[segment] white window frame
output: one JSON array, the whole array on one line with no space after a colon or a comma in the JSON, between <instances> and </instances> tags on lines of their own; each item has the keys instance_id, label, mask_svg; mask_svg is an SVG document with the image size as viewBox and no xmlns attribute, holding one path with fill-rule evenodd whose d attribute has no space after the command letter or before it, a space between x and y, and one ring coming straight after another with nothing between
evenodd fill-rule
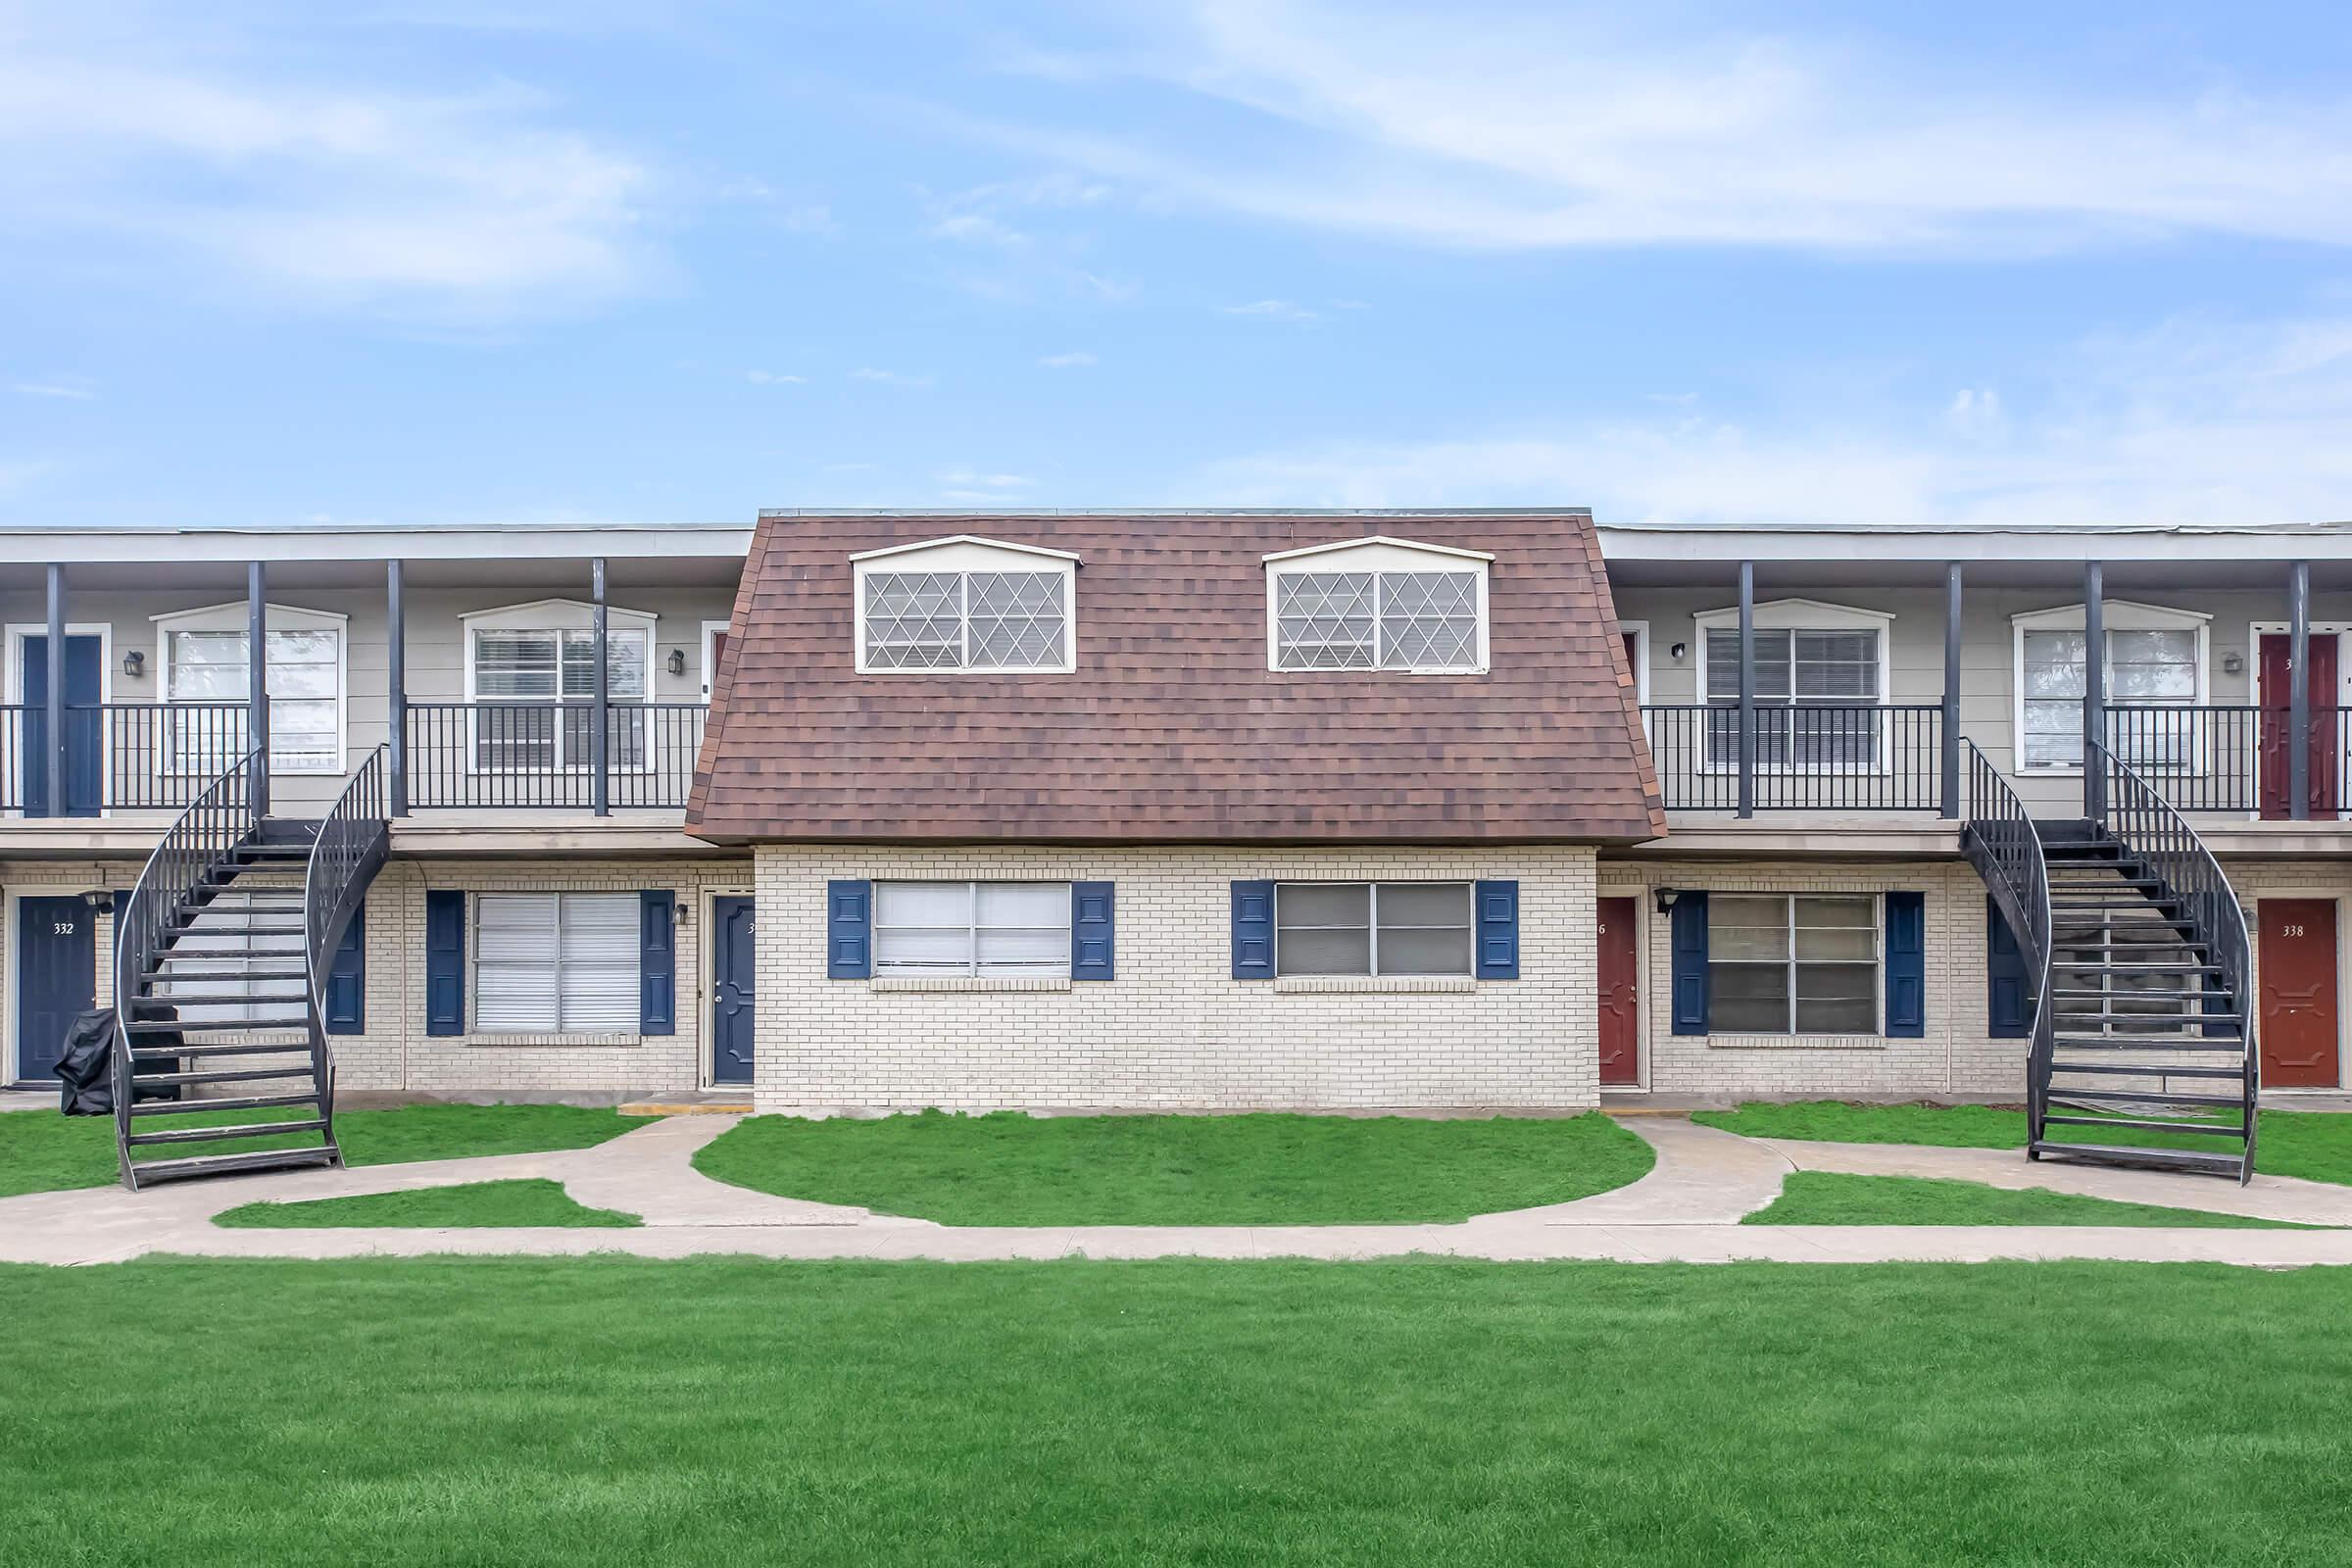
<instances>
[{"instance_id":1,"label":"white window frame","mask_svg":"<svg viewBox=\"0 0 2352 1568\"><path fill-rule=\"evenodd\" d=\"M1075 951L1074 920L1069 882L1048 879L941 877L937 878L894 878L872 884L872 978L888 980L942 978L1000 978L1069 979ZM968 945L962 969L885 970L882 956L882 934L887 928L880 919L880 890L892 884L961 886L965 891L965 931ZM979 940L982 931L1001 928L982 925L979 920L979 891L985 886L1058 887L1064 895L1061 901L1063 943L1062 959L1058 972L1043 969L1021 971L1019 975L984 976L980 968ZM1016 926L1002 929L1034 930L1042 927ZM907 928L912 929L949 929L938 925Z\"/></svg>"},{"instance_id":2,"label":"white window frame","mask_svg":"<svg viewBox=\"0 0 2352 1568\"><path fill-rule=\"evenodd\" d=\"M1709 987L1709 1034L1764 1039L1847 1038L1859 1034L1882 1039L1885 1034L1886 989L1885 894L1815 890L1801 893L1753 892L1726 893L1725 898L1782 899L1789 949L1783 962L1788 972L1789 1028L1783 1030L1727 1029L1719 1031L1714 1027L1711 979ZM1869 899L1872 914L1872 1027L1866 1031L1799 1031L1795 1027L1797 1002L1796 971L1801 962L1825 965L1856 963L1860 960L1800 960L1795 954L1794 901L1801 898ZM1769 959L1715 959L1710 953L1709 964L1769 967Z\"/></svg>"},{"instance_id":3,"label":"white window frame","mask_svg":"<svg viewBox=\"0 0 2352 1568\"><path fill-rule=\"evenodd\" d=\"M481 765L477 729L478 714L476 637L477 632L537 633L591 632L594 625L594 606L582 601L553 598L463 613L460 618L464 667L464 700L466 706L466 771L472 776L550 776L590 771L592 759L563 757L564 726L559 716L556 727L557 761L546 767ZM608 632L642 633L645 650L645 694L637 700L616 700L612 706L646 706L656 702L659 616L653 612L607 606ZM562 650L558 644L559 696L547 699L487 699L493 705L591 708L594 702L566 701L560 696ZM645 774L654 771L653 745L645 746L638 766L612 765L612 772Z\"/></svg>"},{"instance_id":4,"label":"white window frame","mask_svg":"<svg viewBox=\"0 0 2352 1568\"><path fill-rule=\"evenodd\" d=\"M562 1024L562 999L564 967L562 952L563 911L566 900L585 898L625 900L636 906L640 899L638 893L581 889L491 888L467 893L466 951L466 997L470 1033L494 1037L564 1035L588 1038L605 1038L617 1035L638 1036L642 1034L642 1006L626 1029L569 1029ZM484 897L548 898L555 901L556 916L555 938L551 960L556 970L557 1023L551 1027L514 1029L482 1027L479 998L479 942L482 929L481 903ZM640 938L636 969L639 993L642 997L643 950Z\"/></svg>"},{"instance_id":5,"label":"white window frame","mask_svg":"<svg viewBox=\"0 0 2352 1568\"><path fill-rule=\"evenodd\" d=\"M1291 676L1361 675L1379 673L1413 676L1468 676L1489 674L1491 667L1490 576L1494 556L1488 553L1421 543L1386 536L1374 536L1268 554L1260 559L1266 574L1266 655L1268 671ZM1279 620L1280 579L1291 575L1339 573L1476 573L1476 646L1473 665L1392 667L1378 662L1381 643L1378 586L1374 592L1374 664L1345 668L1296 667L1283 665Z\"/></svg>"},{"instance_id":6,"label":"white window frame","mask_svg":"<svg viewBox=\"0 0 2352 1568\"><path fill-rule=\"evenodd\" d=\"M306 609L271 602L266 605L265 646L262 653L266 667L268 631L332 631L335 635L335 755L331 765L287 765L270 759L270 771L278 775L342 776L349 759L349 616L343 612ZM156 647L156 699L159 706L171 704L172 633L178 632L245 632L249 630L248 603L236 602L152 615ZM167 766L165 746L154 746L153 767L158 776L190 776L206 771L200 767Z\"/></svg>"},{"instance_id":7,"label":"white window frame","mask_svg":"<svg viewBox=\"0 0 2352 1568\"><path fill-rule=\"evenodd\" d=\"M1751 623L1756 630L1828 633L1869 631L1877 633L1877 708L1893 707L1891 672L1892 613L1793 596L1754 605ZM1698 644L1695 677L1696 706L1704 710L1714 705L1708 682L1712 640L1720 635L1738 640L1740 612L1734 607L1700 612L1693 617ZM1880 727L1875 764L1828 766L1756 763L1758 773L1806 772L1857 776L1886 773L1891 771L1892 726L1883 721ZM1721 774L1737 771L1737 758L1713 758L1706 742L1713 729L1705 714L1700 714L1700 772ZM1802 706L1869 707L1871 702L1841 703L1794 698L1788 700L1759 698L1756 705L1760 716L1768 710Z\"/></svg>"},{"instance_id":8,"label":"white window frame","mask_svg":"<svg viewBox=\"0 0 2352 1568\"><path fill-rule=\"evenodd\" d=\"M2082 775L2081 763L2047 762L2029 765L2026 755L2026 719L2025 642L2028 631L2085 631L2086 607L2079 603L2012 615L2011 747L2013 770L2021 775L2063 777ZM2210 669L2211 614L2133 601L2103 600L2102 626L2108 632L2120 630L2194 631L2195 635L2194 693L2187 705L2117 703L2110 692L2107 707L2153 707L2204 709L2210 705ZM2207 769L2200 726L2192 726L2191 734L2196 743L2181 767L2161 769L2167 775L2203 774Z\"/></svg>"},{"instance_id":9,"label":"white window frame","mask_svg":"<svg viewBox=\"0 0 2352 1568\"><path fill-rule=\"evenodd\" d=\"M1074 672L1078 628L1078 605L1075 578L1081 558L1069 552L965 535L861 552L849 558L853 566L854 655L857 673L886 676L944 677L989 677ZM970 575L999 573L1060 574L1063 612L1062 642L1059 659L1031 665L969 665L970 619L967 612L959 605L959 622L964 643L956 666L877 666L869 663L866 616L868 576L876 574L928 573L958 575L958 593L967 599Z\"/></svg>"},{"instance_id":10,"label":"white window frame","mask_svg":"<svg viewBox=\"0 0 2352 1568\"><path fill-rule=\"evenodd\" d=\"M1462 979L1477 977L1478 920L1475 879L1437 878L1421 880L1390 878L1386 882L1362 879L1326 881L1298 878L1275 881L1273 919L1276 978L1382 978L1384 973L1380 963L1380 893L1383 886L1395 887L1461 889L1464 899L1468 958L1463 970L1437 973L1420 969L1396 978ZM1362 887L1368 890L1367 907L1368 968L1361 976L1325 971L1294 975L1285 970L1282 960L1284 926L1281 907L1285 888L1310 888L1322 889ZM1355 927L1302 926L1300 930L1351 930ZM1427 930L1453 929L1449 927L1413 926L1399 929Z\"/></svg>"}]
</instances>

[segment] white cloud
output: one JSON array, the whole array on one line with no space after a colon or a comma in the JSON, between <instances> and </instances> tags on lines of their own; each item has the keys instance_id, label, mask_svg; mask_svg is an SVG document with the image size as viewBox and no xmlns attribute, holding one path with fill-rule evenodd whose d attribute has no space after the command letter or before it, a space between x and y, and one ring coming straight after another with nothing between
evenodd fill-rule
<instances>
[{"instance_id":1,"label":"white cloud","mask_svg":"<svg viewBox=\"0 0 2352 1568\"><path fill-rule=\"evenodd\" d=\"M1099 362L1093 353L1084 351L1073 351L1040 357L1038 364L1047 368L1073 368L1094 367Z\"/></svg>"},{"instance_id":2,"label":"white cloud","mask_svg":"<svg viewBox=\"0 0 2352 1568\"><path fill-rule=\"evenodd\" d=\"M1024 246L1030 242L1030 236L991 215L967 212L951 214L935 220L929 231L932 237L952 241L1012 247Z\"/></svg>"},{"instance_id":3,"label":"white cloud","mask_svg":"<svg viewBox=\"0 0 2352 1568\"><path fill-rule=\"evenodd\" d=\"M941 484L967 490L1003 491L1031 487L1035 481L1028 476L1009 473L988 473L962 469L957 469L943 473L938 477Z\"/></svg>"},{"instance_id":4,"label":"white cloud","mask_svg":"<svg viewBox=\"0 0 2352 1568\"><path fill-rule=\"evenodd\" d=\"M1006 68L1099 89L1106 78L1145 77L1237 112L1246 134L1168 136L1153 129L1065 131L1034 122L992 131L1025 152L1132 186L1147 202L1481 249L1687 243L1981 255L2198 231L2352 244L2352 103L2339 96L2261 95L2220 86L2194 91L2147 71L2130 88L2040 90L2011 73L1964 86L1945 61L1749 31L1692 31L1686 16L1607 15L1551 8L1477 12L1288 0L1196 0L1177 25L1153 27L1134 48L1097 58L1007 56Z\"/></svg>"},{"instance_id":5,"label":"white cloud","mask_svg":"<svg viewBox=\"0 0 2352 1568\"><path fill-rule=\"evenodd\" d=\"M1134 299L1141 291L1141 284L1135 281L1111 278L1081 270L1073 273L1070 280L1074 291L1088 297L1107 303L1121 303Z\"/></svg>"},{"instance_id":6,"label":"white cloud","mask_svg":"<svg viewBox=\"0 0 2352 1568\"><path fill-rule=\"evenodd\" d=\"M780 373L755 368L744 371L746 380L756 385L801 384L805 381L804 377L796 374Z\"/></svg>"},{"instance_id":7,"label":"white cloud","mask_svg":"<svg viewBox=\"0 0 2352 1568\"><path fill-rule=\"evenodd\" d=\"M18 395L57 400L89 401L98 397L94 387L85 381L70 378L48 381L28 381L12 383L11 390Z\"/></svg>"},{"instance_id":8,"label":"white cloud","mask_svg":"<svg viewBox=\"0 0 2352 1568\"><path fill-rule=\"evenodd\" d=\"M1225 505L1592 505L1604 519L2017 523L2200 520L2295 521L2346 519L2352 506L2352 317L2253 326L2189 320L2080 346L2035 392L2031 413L1980 389L1892 417L1864 407L1745 420L1701 418L1678 411L1626 419L1527 420L1503 430L1412 444L1321 443L1217 462L1202 472L1204 500Z\"/></svg>"},{"instance_id":9,"label":"white cloud","mask_svg":"<svg viewBox=\"0 0 2352 1568\"><path fill-rule=\"evenodd\" d=\"M1312 322L1321 319L1319 314L1288 300L1269 298L1244 304L1222 306L1218 308L1222 314L1258 318L1296 323Z\"/></svg>"},{"instance_id":10,"label":"white cloud","mask_svg":"<svg viewBox=\"0 0 2352 1568\"><path fill-rule=\"evenodd\" d=\"M905 387L926 387L935 383L937 377L930 373L910 373L870 367L860 367L850 371L851 378L865 382Z\"/></svg>"},{"instance_id":11,"label":"white cloud","mask_svg":"<svg viewBox=\"0 0 2352 1568\"><path fill-rule=\"evenodd\" d=\"M403 93L315 76L276 77L255 63L256 51L188 47L175 55L160 24L126 46L121 33L35 35L0 52L0 199L20 232L99 234L115 245L147 243L271 290L325 301L401 301L469 312L550 307L622 291L642 281L654 260L637 231L653 176L635 157L556 124L551 103L512 84L438 96Z\"/></svg>"}]
</instances>

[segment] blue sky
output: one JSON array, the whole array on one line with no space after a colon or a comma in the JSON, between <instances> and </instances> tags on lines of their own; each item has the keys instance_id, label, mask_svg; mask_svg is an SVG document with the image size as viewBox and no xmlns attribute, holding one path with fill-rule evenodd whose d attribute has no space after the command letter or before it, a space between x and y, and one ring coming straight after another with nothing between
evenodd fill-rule
<instances>
[{"instance_id":1,"label":"blue sky","mask_svg":"<svg viewBox=\"0 0 2352 1568\"><path fill-rule=\"evenodd\" d=\"M2183 4L1385 6L1266 0L1188 6L539 4L532 0L130 6L0 3L0 521L44 525L749 518L760 506L1592 505L1605 517L2008 521L2352 517L2352 23L2341 6Z\"/></svg>"}]
</instances>

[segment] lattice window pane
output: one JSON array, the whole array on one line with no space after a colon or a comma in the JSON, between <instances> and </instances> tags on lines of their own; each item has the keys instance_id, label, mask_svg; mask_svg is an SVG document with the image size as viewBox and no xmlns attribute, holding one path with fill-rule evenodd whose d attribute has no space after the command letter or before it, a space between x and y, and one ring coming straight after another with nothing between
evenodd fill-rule
<instances>
[{"instance_id":1,"label":"lattice window pane","mask_svg":"<svg viewBox=\"0 0 2352 1568\"><path fill-rule=\"evenodd\" d=\"M1477 574L1473 572L1381 573L1379 580L1382 665L1391 668L1475 668L1478 645Z\"/></svg>"},{"instance_id":2,"label":"lattice window pane","mask_svg":"<svg viewBox=\"0 0 2352 1568\"><path fill-rule=\"evenodd\" d=\"M865 621L866 662L872 668L928 668L960 666L962 642L961 580L957 573L877 573L867 576Z\"/></svg>"},{"instance_id":3,"label":"lattice window pane","mask_svg":"<svg viewBox=\"0 0 2352 1568\"><path fill-rule=\"evenodd\" d=\"M1289 573L1277 575L1278 665L1286 669L1368 668L1376 663L1374 592L1376 579L1373 573Z\"/></svg>"},{"instance_id":4,"label":"lattice window pane","mask_svg":"<svg viewBox=\"0 0 2352 1568\"><path fill-rule=\"evenodd\" d=\"M1030 668L1063 663L1066 621L1063 603L1063 578L1059 572L971 573L967 580L971 666L977 668Z\"/></svg>"}]
</instances>

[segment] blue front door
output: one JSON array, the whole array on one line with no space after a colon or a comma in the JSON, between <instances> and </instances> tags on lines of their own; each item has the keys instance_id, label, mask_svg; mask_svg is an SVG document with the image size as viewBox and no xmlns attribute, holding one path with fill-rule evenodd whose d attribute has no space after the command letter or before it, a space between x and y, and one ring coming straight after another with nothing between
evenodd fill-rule
<instances>
[{"instance_id":1,"label":"blue front door","mask_svg":"<svg viewBox=\"0 0 2352 1568\"><path fill-rule=\"evenodd\" d=\"M65 769L66 815L96 816L101 806L101 645L96 635L66 636L65 702L66 765ZM24 751L21 760L25 815L55 815L48 801L48 752L46 699L49 663L47 636L27 635L23 642Z\"/></svg>"},{"instance_id":2,"label":"blue front door","mask_svg":"<svg viewBox=\"0 0 2352 1568\"><path fill-rule=\"evenodd\" d=\"M730 896L714 898L712 922L715 933L712 1018L712 1082L749 1084L753 1081L755 1038L755 902L751 897Z\"/></svg>"},{"instance_id":3,"label":"blue front door","mask_svg":"<svg viewBox=\"0 0 2352 1568\"><path fill-rule=\"evenodd\" d=\"M19 902L16 1078L26 1081L51 1080L74 1015L93 1007L96 947L92 913L80 897L27 897Z\"/></svg>"}]
</instances>

